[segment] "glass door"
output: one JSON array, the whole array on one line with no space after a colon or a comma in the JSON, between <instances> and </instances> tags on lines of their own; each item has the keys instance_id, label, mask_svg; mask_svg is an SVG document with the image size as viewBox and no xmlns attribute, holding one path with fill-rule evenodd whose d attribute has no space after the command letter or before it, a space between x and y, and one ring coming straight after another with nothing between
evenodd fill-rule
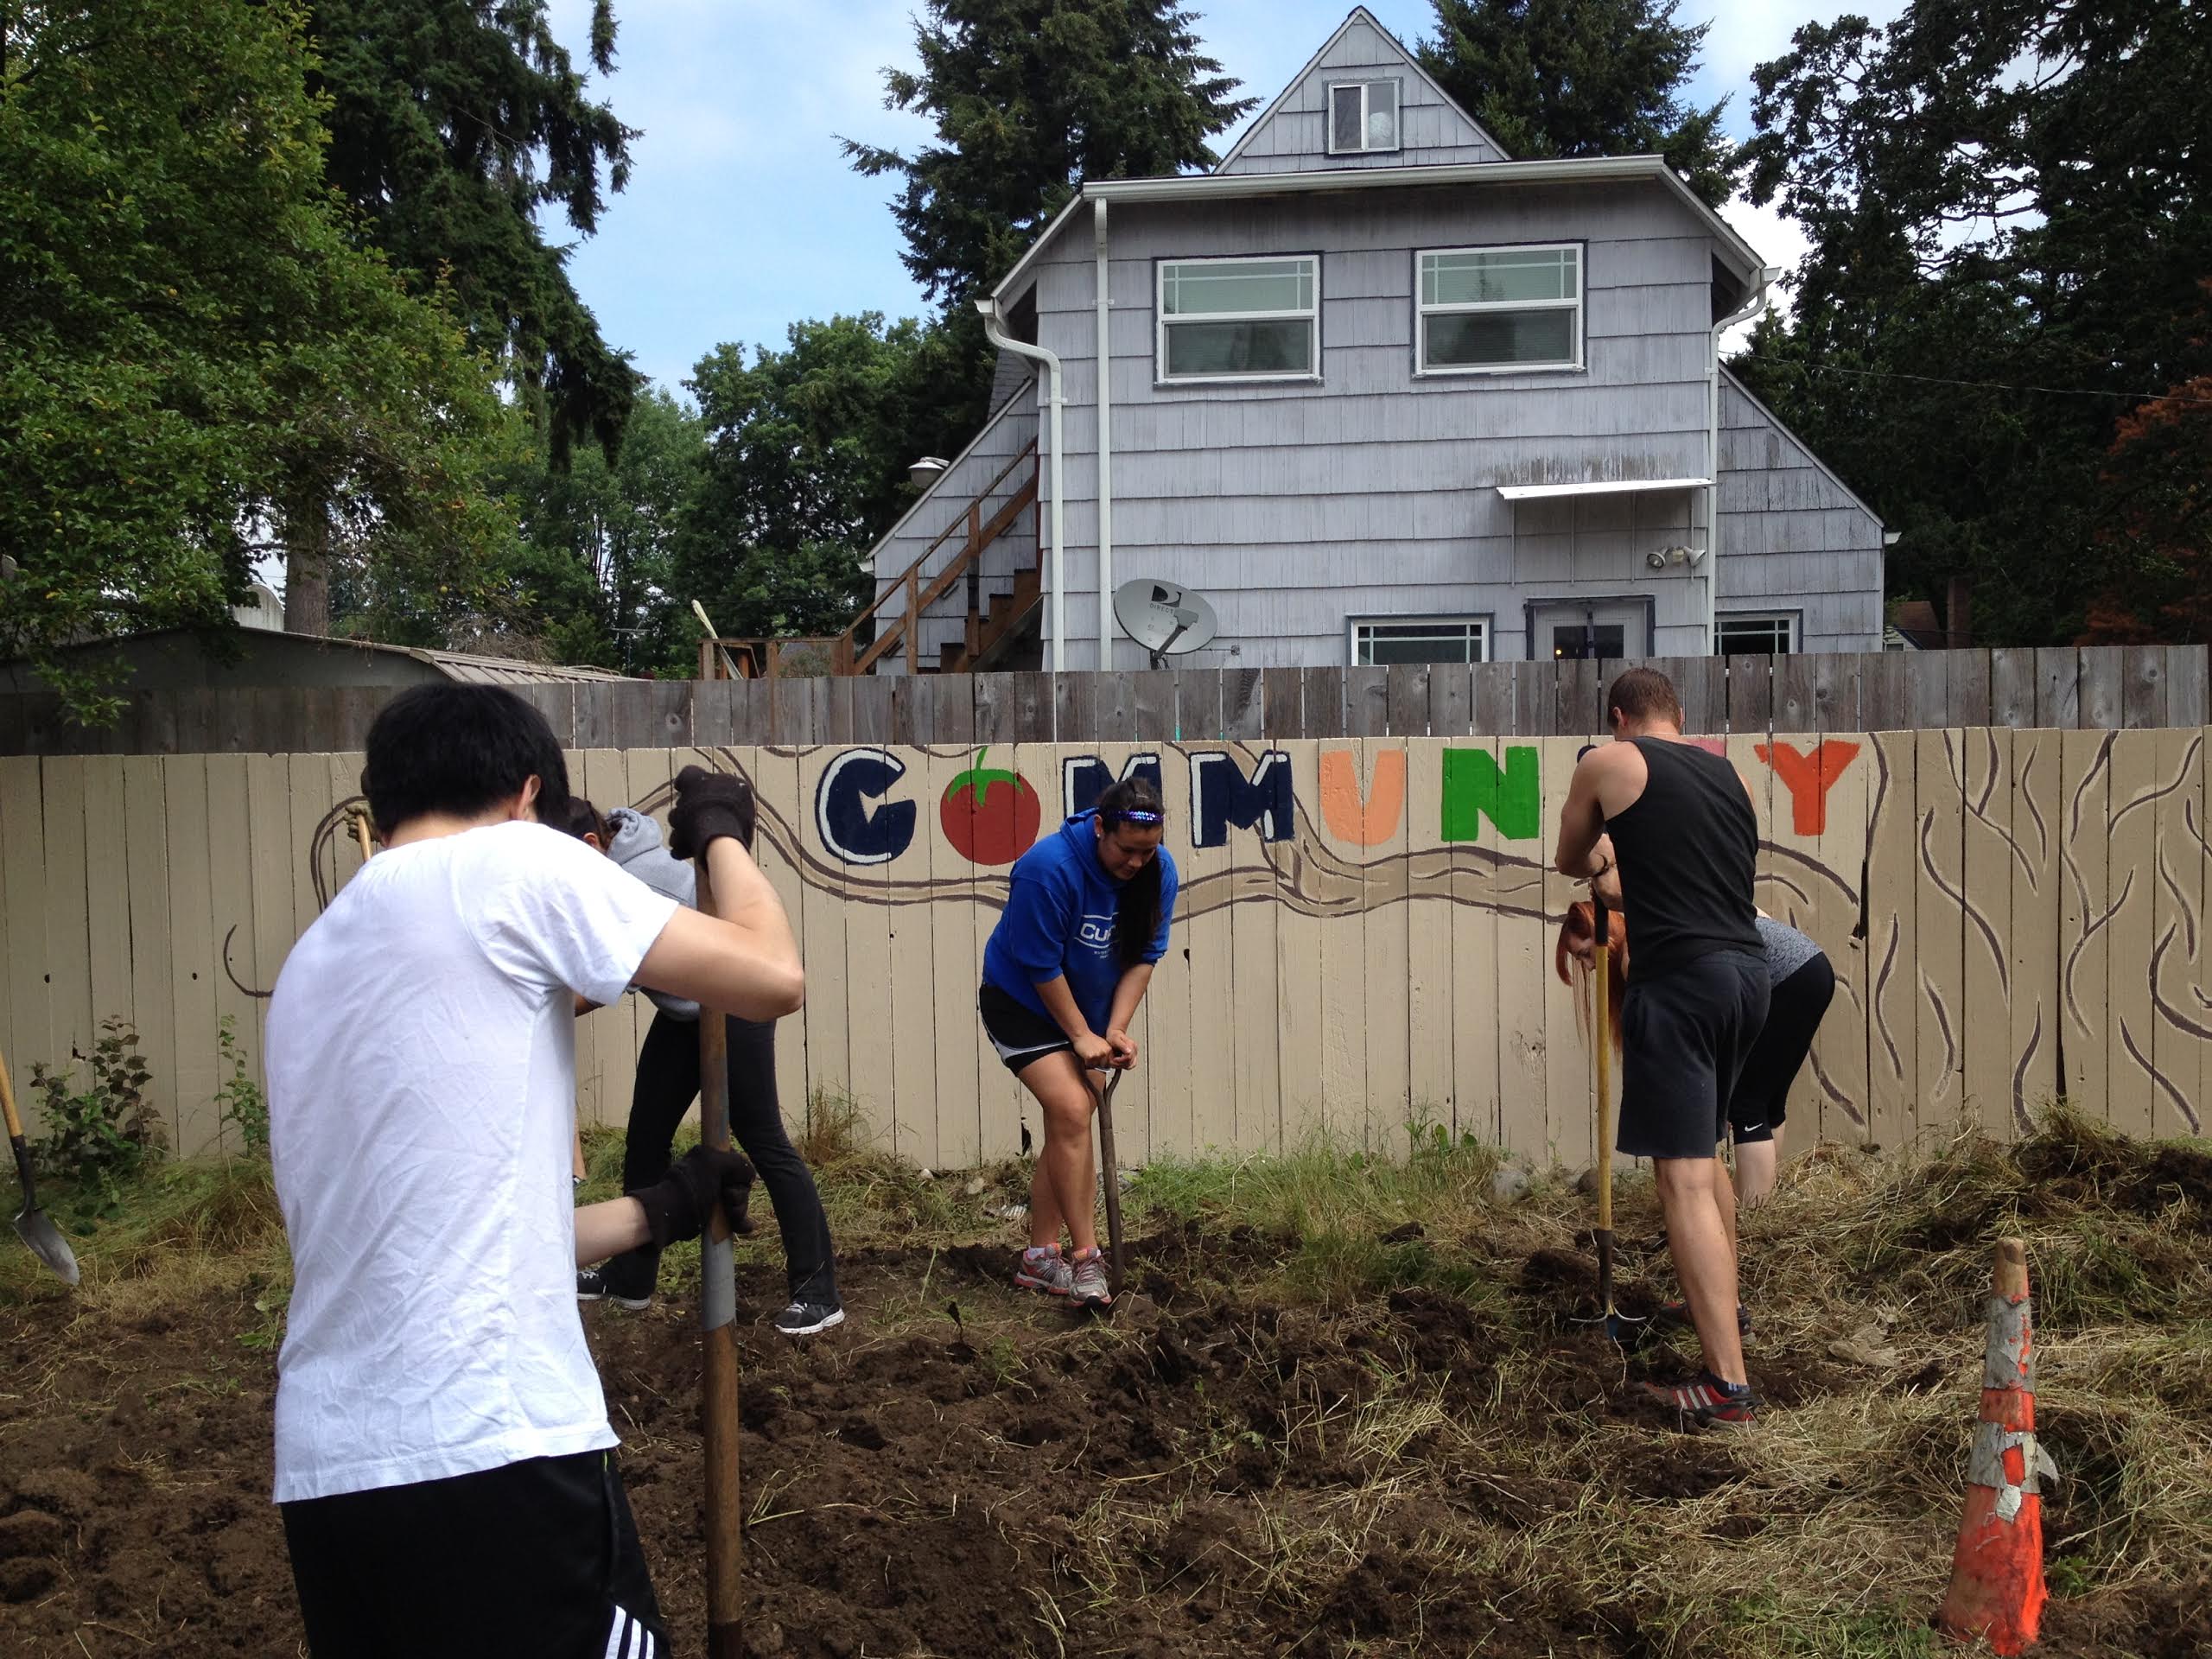
<instances>
[{"instance_id":1,"label":"glass door","mask_svg":"<svg viewBox=\"0 0 2212 1659\"><path fill-rule=\"evenodd\" d=\"M1611 660L1649 652L1645 639L1646 613L1641 604L1617 601L1544 604L1534 607L1530 656L1536 658Z\"/></svg>"}]
</instances>

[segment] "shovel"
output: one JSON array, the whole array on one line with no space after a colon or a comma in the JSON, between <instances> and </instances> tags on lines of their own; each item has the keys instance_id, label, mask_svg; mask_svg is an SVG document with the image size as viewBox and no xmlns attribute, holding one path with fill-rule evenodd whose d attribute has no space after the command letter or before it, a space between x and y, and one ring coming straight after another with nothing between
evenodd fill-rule
<instances>
[{"instance_id":1,"label":"shovel","mask_svg":"<svg viewBox=\"0 0 2212 1659\"><path fill-rule=\"evenodd\" d=\"M1595 1013L1593 1021L1598 1131L1598 1220L1594 1236L1599 1256L1599 1291L1606 1336L1619 1345L1626 1346L1633 1335L1630 1326L1637 1322L1617 1310L1614 1290L1614 1236L1611 1214L1614 1135L1612 1119L1610 987L1610 918L1608 910L1592 887L1594 931L1592 958Z\"/></svg>"},{"instance_id":2,"label":"shovel","mask_svg":"<svg viewBox=\"0 0 2212 1659\"><path fill-rule=\"evenodd\" d=\"M1112 1101L1124 1072L1119 1068L1111 1070L1099 1093L1098 1121L1102 1168L1109 1239L1108 1264L1109 1293L1118 1299L1123 1285L1123 1236L1120 1192L1113 1128Z\"/></svg>"},{"instance_id":3,"label":"shovel","mask_svg":"<svg viewBox=\"0 0 2212 1659\"><path fill-rule=\"evenodd\" d=\"M79 1268L73 1252L54 1223L37 1205L31 1160L3 1058L0 1058L0 1106L22 1184L23 1205L15 1217L15 1230L32 1252L72 1287L79 1282Z\"/></svg>"}]
</instances>

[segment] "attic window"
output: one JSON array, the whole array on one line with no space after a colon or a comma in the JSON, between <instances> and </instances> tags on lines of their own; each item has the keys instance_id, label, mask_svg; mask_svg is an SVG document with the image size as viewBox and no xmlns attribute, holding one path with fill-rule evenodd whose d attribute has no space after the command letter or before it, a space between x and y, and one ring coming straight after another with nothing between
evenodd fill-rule
<instances>
[{"instance_id":1,"label":"attic window","mask_svg":"<svg viewBox=\"0 0 2212 1659\"><path fill-rule=\"evenodd\" d=\"M1399 82L1395 79L1331 84L1329 90L1331 123L1329 149L1330 154L1353 154L1399 149Z\"/></svg>"}]
</instances>

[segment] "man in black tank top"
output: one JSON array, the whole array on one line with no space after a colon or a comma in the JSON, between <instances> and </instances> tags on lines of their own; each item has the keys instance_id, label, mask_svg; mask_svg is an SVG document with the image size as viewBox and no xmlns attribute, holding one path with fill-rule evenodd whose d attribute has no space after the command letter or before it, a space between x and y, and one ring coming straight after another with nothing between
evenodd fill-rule
<instances>
[{"instance_id":1,"label":"man in black tank top","mask_svg":"<svg viewBox=\"0 0 2212 1659\"><path fill-rule=\"evenodd\" d=\"M1683 740L1681 703L1669 680L1654 670L1626 671L1611 688L1608 714L1618 741L1586 753L1574 772L1561 819L1556 868L1580 880L1608 868L1599 842L1608 836L1619 868L1635 950L1620 1017L1623 1082L1618 1150L1652 1159L1677 1273L1704 1351L1705 1374L1691 1384L1651 1391L1702 1425L1750 1423L1755 1413L1738 1334L1734 1193L1716 1148L1727 1135L1726 1103L1766 1014L1769 987L1753 894L1758 828L1748 787L1726 760Z\"/></svg>"}]
</instances>

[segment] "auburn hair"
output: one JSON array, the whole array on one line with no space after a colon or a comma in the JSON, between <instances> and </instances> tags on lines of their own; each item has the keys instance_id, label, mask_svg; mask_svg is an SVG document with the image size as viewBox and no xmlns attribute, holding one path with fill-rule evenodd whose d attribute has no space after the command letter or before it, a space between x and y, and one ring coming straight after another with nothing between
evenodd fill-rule
<instances>
[{"instance_id":1,"label":"auburn hair","mask_svg":"<svg viewBox=\"0 0 2212 1659\"><path fill-rule=\"evenodd\" d=\"M1562 984L1587 987L1592 969L1591 962L1578 953L1578 949L1590 947L1596 937L1594 906L1587 900L1571 903L1562 921L1555 948L1555 969ZM1618 1050L1622 1043L1618 1014L1625 991L1629 954L1625 921L1619 910L1608 910L1608 956L1609 1007L1616 1016L1608 1021L1611 1044ZM1577 998L1578 1020L1586 1024L1589 1017L1586 998Z\"/></svg>"},{"instance_id":2,"label":"auburn hair","mask_svg":"<svg viewBox=\"0 0 2212 1659\"><path fill-rule=\"evenodd\" d=\"M1135 875L1123 883L1119 894L1114 940L1119 964L1125 969L1141 963L1160 925L1162 894L1161 857L1157 854ZM1102 829L1109 834L1131 811L1165 815L1161 794L1147 778L1135 774L1109 785L1099 796L1096 809Z\"/></svg>"}]
</instances>

